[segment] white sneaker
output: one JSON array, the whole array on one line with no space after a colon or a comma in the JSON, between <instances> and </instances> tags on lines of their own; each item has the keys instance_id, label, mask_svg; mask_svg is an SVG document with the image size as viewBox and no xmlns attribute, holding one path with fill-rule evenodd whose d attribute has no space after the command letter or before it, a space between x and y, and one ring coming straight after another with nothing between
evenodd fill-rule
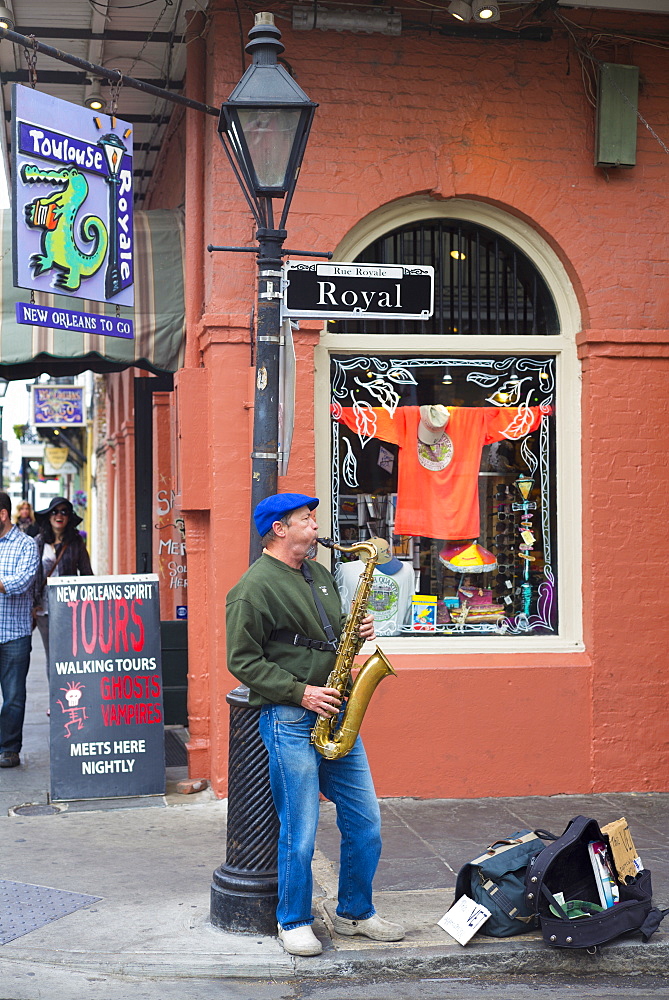
<instances>
[{"instance_id":1,"label":"white sneaker","mask_svg":"<svg viewBox=\"0 0 669 1000\"><path fill-rule=\"evenodd\" d=\"M313 932L311 925L305 925L290 929L283 929L279 924L278 929L278 937L287 953L300 956L313 956L322 953L322 945Z\"/></svg>"},{"instance_id":2,"label":"white sneaker","mask_svg":"<svg viewBox=\"0 0 669 1000\"><path fill-rule=\"evenodd\" d=\"M369 918L362 920L351 920L335 915L333 922L335 932L340 935L345 936L361 935L377 941L399 941L405 937L405 930L401 925L383 919L378 914L374 914Z\"/></svg>"}]
</instances>

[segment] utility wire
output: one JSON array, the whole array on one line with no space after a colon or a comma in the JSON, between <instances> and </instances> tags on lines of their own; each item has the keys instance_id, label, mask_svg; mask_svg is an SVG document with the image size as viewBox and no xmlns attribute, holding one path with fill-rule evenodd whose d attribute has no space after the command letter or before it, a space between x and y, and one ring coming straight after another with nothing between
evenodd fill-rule
<instances>
[{"instance_id":1,"label":"utility wire","mask_svg":"<svg viewBox=\"0 0 669 1000\"><path fill-rule=\"evenodd\" d=\"M592 70L597 67L600 72L605 72L605 63L594 55L592 49L600 42L603 37L610 37L607 33L599 32L591 38L588 44L584 46L573 30L574 23L555 12L556 18L563 23L573 40L581 65L586 95L591 104L596 107L595 87ZM623 99L635 113L638 119L646 128L667 155L669 155L669 148L624 92L615 79L611 75L610 80Z\"/></svg>"}]
</instances>

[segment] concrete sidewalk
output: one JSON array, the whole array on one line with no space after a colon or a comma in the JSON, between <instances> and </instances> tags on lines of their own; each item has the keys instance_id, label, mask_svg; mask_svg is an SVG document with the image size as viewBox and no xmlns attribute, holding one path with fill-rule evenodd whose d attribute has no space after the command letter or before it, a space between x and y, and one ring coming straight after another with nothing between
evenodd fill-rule
<instances>
[{"instance_id":1,"label":"concrete sidewalk","mask_svg":"<svg viewBox=\"0 0 669 1000\"><path fill-rule=\"evenodd\" d=\"M338 837L331 804L324 803L314 866L316 931L324 946L323 955L305 960L286 955L275 939L224 933L208 923L211 872L224 860L226 807L208 791L184 797L169 790L166 798L127 800L124 808L100 808L97 803L73 804L55 815L8 815L8 810L23 803L47 803L49 782L46 680L41 649L33 656L22 767L0 771L0 880L89 895L100 899L0 945L0 980L44 967L65 967L74 971L168 979L230 977L348 976L363 973L436 975L450 969L465 974L545 971L666 973L669 963L669 933L659 930L647 945L636 935L609 944L593 955L558 951L545 946L538 932L503 940L478 936L463 949L436 925L452 901L457 869L493 840L524 827L543 827L560 834L574 814L592 815L602 824L626 815L643 862L652 870L656 905L669 906L669 794L619 794L467 800L382 800L384 851L376 881L376 904L380 913L407 926L407 939L393 946L335 936L331 919L335 904ZM0 928L7 901L0 894Z\"/></svg>"}]
</instances>

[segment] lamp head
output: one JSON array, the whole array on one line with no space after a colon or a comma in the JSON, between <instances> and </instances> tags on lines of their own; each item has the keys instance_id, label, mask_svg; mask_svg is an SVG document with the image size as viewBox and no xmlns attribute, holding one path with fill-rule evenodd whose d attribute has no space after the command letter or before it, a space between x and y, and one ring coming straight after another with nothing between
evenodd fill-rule
<instances>
[{"instance_id":1,"label":"lamp head","mask_svg":"<svg viewBox=\"0 0 669 1000\"><path fill-rule=\"evenodd\" d=\"M15 21L14 14L8 3L0 4L0 27L13 31L15 27Z\"/></svg>"},{"instance_id":2,"label":"lamp head","mask_svg":"<svg viewBox=\"0 0 669 1000\"><path fill-rule=\"evenodd\" d=\"M102 136L98 141L97 145L101 147L106 159L110 177L116 178L120 171L122 161L123 153L127 151L127 148L120 138L114 133L109 133Z\"/></svg>"},{"instance_id":3,"label":"lamp head","mask_svg":"<svg viewBox=\"0 0 669 1000\"><path fill-rule=\"evenodd\" d=\"M466 0L451 0L447 9L450 14L459 21L466 22L470 21L472 17L472 8L471 3Z\"/></svg>"},{"instance_id":4,"label":"lamp head","mask_svg":"<svg viewBox=\"0 0 669 1000\"><path fill-rule=\"evenodd\" d=\"M222 136L226 136L237 166L254 197L282 198L294 188L316 105L308 97L278 60L278 55L284 50L279 29L275 26L273 14L261 11L249 35L250 40L246 47L253 60L226 102L222 105L218 129Z\"/></svg>"},{"instance_id":5,"label":"lamp head","mask_svg":"<svg viewBox=\"0 0 669 1000\"><path fill-rule=\"evenodd\" d=\"M106 108L106 102L102 95L100 82L96 80L91 84L84 102L86 107L95 112L104 112Z\"/></svg>"},{"instance_id":6,"label":"lamp head","mask_svg":"<svg viewBox=\"0 0 669 1000\"><path fill-rule=\"evenodd\" d=\"M472 0L472 11L474 20L487 23L498 21L500 20L500 15L499 6L497 0Z\"/></svg>"}]
</instances>

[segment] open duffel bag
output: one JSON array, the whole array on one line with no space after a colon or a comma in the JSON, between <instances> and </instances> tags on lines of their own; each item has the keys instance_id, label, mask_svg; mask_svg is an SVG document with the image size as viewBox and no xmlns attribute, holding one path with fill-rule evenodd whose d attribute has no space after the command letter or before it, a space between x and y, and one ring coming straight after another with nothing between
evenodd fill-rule
<instances>
[{"instance_id":1,"label":"open duffel bag","mask_svg":"<svg viewBox=\"0 0 669 1000\"><path fill-rule=\"evenodd\" d=\"M538 921L533 907L526 905L524 875L530 860L545 849L544 840L556 840L555 835L542 830L523 830L491 844L481 856L465 864L457 875L454 903L464 894L490 910L491 914L481 929L479 933L499 937L506 937L522 933L537 926Z\"/></svg>"},{"instance_id":2,"label":"open duffel bag","mask_svg":"<svg viewBox=\"0 0 669 1000\"><path fill-rule=\"evenodd\" d=\"M626 884L619 881L612 852L608 851L609 864L618 886L619 902L603 909L589 848L590 842L609 842L594 819L578 816L570 821L563 835L531 860L525 875L526 903L531 912L538 916L545 942L554 947L592 949L630 931L639 930L646 941L656 929L666 912L652 907L651 872L645 869ZM555 894L563 894L564 903L557 900Z\"/></svg>"}]
</instances>

